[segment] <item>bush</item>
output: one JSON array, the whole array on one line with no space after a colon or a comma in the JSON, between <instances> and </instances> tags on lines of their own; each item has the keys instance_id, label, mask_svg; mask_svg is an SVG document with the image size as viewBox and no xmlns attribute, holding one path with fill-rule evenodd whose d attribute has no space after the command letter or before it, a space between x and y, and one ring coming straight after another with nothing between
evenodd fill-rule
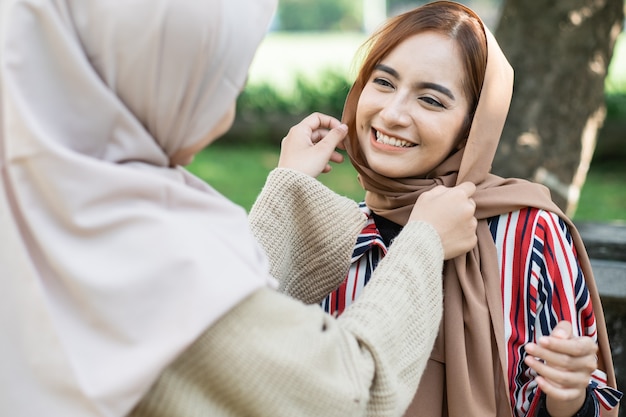
<instances>
[{"instance_id":1,"label":"bush","mask_svg":"<svg viewBox=\"0 0 626 417\"><path fill-rule=\"evenodd\" d=\"M278 10L278 23L280 30L295 31L356 30L360 30L362 25L361 20L361 3L350 0L318 0L314 1L300 0L281 0Z\"/></svg>"},{"instance_id":2,"label":"bush","mask_svg":"<svg viewBox=\"0 0 626 417\"><path fill-rule=\"evenodd\" d=\"M264 83L247 86L237 102L237 118L233 127L228 134L228 143L235 144L254 142L258 144L277 144L284 136L290 127L297 123L308 114L315 112L320 112L340 118L346 96L351 85L344 75L330 70L325 70L313 80L302 76L296 77L295 85L289 93L282 92L268 83Z\"/></svg>"},{"instance_id":3,"label":"bush","mask_svg":"<svg viewBox=\"0 0 626 417\"><path fill-rule=\"evenodd\" d=\"M605 100L607 111L607 120L626 120L626 88L623 88L614 92L608 93L605 96Z\"/></svg>"}]
</instances>

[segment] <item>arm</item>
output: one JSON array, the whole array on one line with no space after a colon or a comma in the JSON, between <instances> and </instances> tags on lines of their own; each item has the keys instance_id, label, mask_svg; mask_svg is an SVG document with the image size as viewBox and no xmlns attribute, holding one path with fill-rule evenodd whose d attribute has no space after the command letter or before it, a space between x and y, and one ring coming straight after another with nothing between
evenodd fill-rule
<instances>
[{"instance_id":1,"label":"arm","mask_svg":"<svg viewBox=\"0 0 626 417\"><path fill-rule=\"evenodd\" d=\"M355 241L365 222L365 217L354 201L336 194L314 178L291 169L277 168L269 174L267 181L261 193L250 211L249 223L254 234L270 259L270 273L280 281L280 290L306 303L318 303L341 283L350 264L350 258Z\"/></svg>"},{"instance_id":2,"label":"arm","mask_svg":"<svg viewBox=\"0 0 626 417\"><path fill-rule=\"evenodd\" d=\"M290 298L269 290L261 290L238 305L209 329L167 369L133 412L131 417L226 416L401 416L416 388L438 331L442 308L441 270L443 261L443 251L435 230L424 222L412 222L398 237L388 255L380 264L366 290L355 304L348 309L340 319L333 319L315 305L306 306Z\"/></svg>"},{"instance_id":3,"label":"arm","mask_svg":"<svg viewBox=\"0 0 626 417\"><path fill-rule=\"evenodd\" d=\"M599 388L603 389L601 371L597 370L595 320L589 295L572 240L566 225L555 214L538 210L528 212L534 217L532 237L529 244L533 253L531 265L534 279L527 283L529 300L536 299L527 312L527 322L532 326L527 334L525 347L522 340L514 350L519 350L522 354L518 360L522 362L518 368L516 363L509 364L509 369L518 369L515 380L527 380L521 390L534 398L530 411L534 410L541 396L545 396L544 410L555 416L573 416L585 406L590 415L599 415L598 403L590 386L594 381L600 384Z\"/></svg>"},{"instance_id":4,"label":"arm","mask_svg":"<svg viewBox=\"0 0 626 417\"><path fill-rule=\"evenodd\" d=\"M282 142L278 168L270 173L263 190L250 211L249 220L252 231L269 257L272 275L279 280L279 290L307 303L318 303L329 293L339 286L347 272L354 243L366 220L354 201L336 194L315 179L320 174L331 170L329 162L343 162L343 157L336 150L345 137L348 129L335 118L319 113L314 113L292 128Z\"/></svg>"},{"instance_id":5,"label":"arm","mask_svg":"<svg viewBox=\"0 0 626 417\"><path fill-rule=\"evenodd\" d=\"M271 274L280 281L280 290L307 303L318 303L329 293L338 287L344 278L349 266L354 243L367 220L356 203L331 191L314 179L320 173L330 171L329 161L342 162L343 158L336 150L347 133L347 128L330 116L314 113L292 128L282 142L279 168L270 173L265 186L250 212L249 222L254 234L265 250L270 260ZM449 221L444 212L447 207L438 202L423 211L418 203L409 217L413 221L425 221L433 225L443 241L445 260L465 252L475 244L476 221L473 217L465 222ZM460 203L466 203L476 188L467 182L453 191L440 186L431 191L430 200L446 199L453 193L459 193ZM468 240L458 239L454 229L458 226L474 238ZM475 203L470 199L471 206L475 209Z\"/></svg>"},{"instance_id":6,"label":"arm","mask_svg":"<svg viewBox=\"0 0 626 417\"><path fill-rule=\"evenodd\" d=\"M529 355L524 362L540 376L536 377L538 386L545 395L545 403L539 407L539 416L548 415L554 417L564 416L589 417L599 416L599 407L592 390L589 386L592 373L596 370L597 362L596 357L597 347L595 341L590 337L575 337L572 331L572 324L567 321L560 321L549 336L541 337L537 343L527 344L526 349Z\"/></svg>"}]
</instances>

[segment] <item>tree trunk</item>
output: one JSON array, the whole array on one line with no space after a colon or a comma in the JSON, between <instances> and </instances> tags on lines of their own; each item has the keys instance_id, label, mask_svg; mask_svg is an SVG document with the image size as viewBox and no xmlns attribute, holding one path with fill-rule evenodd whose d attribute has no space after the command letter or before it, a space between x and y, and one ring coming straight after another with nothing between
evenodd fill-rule
<instances>
[{"instance_id":1,"label":"tree trunk","mask_svg":"<svg viewBox=\"0 0 626 417\"><path fill-rule=\"evenodd\" d=\"M514 94L508 119L493 167L493 172L501 176L525 178L542 183L550 188L555 202L570 216L574 214L595 146L597 133L605 118L604 83L616 39L621 31L624 17L624 0L504 0L496 37L515 71Z\"/></svg>"}]
</instances>

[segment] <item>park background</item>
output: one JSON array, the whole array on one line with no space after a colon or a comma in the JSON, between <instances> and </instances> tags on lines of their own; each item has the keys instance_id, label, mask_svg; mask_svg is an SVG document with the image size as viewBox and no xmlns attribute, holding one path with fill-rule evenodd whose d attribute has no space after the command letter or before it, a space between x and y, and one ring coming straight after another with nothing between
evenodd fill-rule
<instances>
[{"instance_id":1,"label":"park background","mask_svg":"<svg viewBox=\"0 0 626 417\"><path fill-rule=\"evenodd\" d=\"M235 202L249 209L264 183L266 175L277 163L281 140L291 126L313 111L320 111L339 117L346 94L356 71L358 49L368 36L385 18L425 2L394 0L280 0L278 12L268 35L262 43L252 64L246 88L238 101L238 112L234 126L227 135L201 153L189 168ZM626 224L626 43L626 35L622 32L616 42L605 83L606 119L598 134L597 145L573 218L578 221L594 221ZM342 165L333 165L332 173L320 175L320 180L339 193L360 201L363 191L357 181L355 172L347 159ZM500 0L460 1L476 10L492 31L498 20L501 6Z\"/></svg>"}]
</instances>

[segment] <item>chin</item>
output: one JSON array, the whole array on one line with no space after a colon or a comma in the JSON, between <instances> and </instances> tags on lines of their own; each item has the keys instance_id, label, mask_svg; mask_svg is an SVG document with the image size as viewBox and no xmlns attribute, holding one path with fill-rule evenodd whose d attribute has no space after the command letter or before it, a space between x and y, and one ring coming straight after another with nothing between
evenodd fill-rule
<instances>
[{"instance_id":1,"label":"chin","mask_svg":"<svg viewBox=\"0 0 626 417\"><path fill-rule=\"evenodd\" d=\"M189 165L193 162L194 158L194 155L191 156L182 161L183 162L179 164L182 166L186 166Z\"/></svg>"},{"instance_id":2,"label":"chin","mask_svg":"<svg viewBox=\"0 0 626 417\"><path fill-rule=\"evenodd\" d=\"M388 178L398 179L399 178L406 178L408 173L400 170L394 169L388 165L382 166L378 164L370 164L371 169L378 174Z\"/></svg>"},{"instance_id":3,"label":"chin","mask_svg":"<svg viewBox=\"0 0 626 417\"><path fill-rule=\"evenodd\" d=\"M411 170L404 169L408 166L406 161L396 156L385 157L380 155L370 155L370 157L366 157L368 165L374 172L385 177L397 179L397 178L418 177L421 173L416 173L415 169Z\"/></svg>"},{"instance_id":4,"label":"chin","mask_svg":"<svg viewBox=\"0 0 626 417\"><path fill-rule=\"evenodd\" d=\"M192 163L195 155L191 155L187 157L178 157L170 159L170 167L182 166L186 166Z\"/></svg>"}]
</instances>

